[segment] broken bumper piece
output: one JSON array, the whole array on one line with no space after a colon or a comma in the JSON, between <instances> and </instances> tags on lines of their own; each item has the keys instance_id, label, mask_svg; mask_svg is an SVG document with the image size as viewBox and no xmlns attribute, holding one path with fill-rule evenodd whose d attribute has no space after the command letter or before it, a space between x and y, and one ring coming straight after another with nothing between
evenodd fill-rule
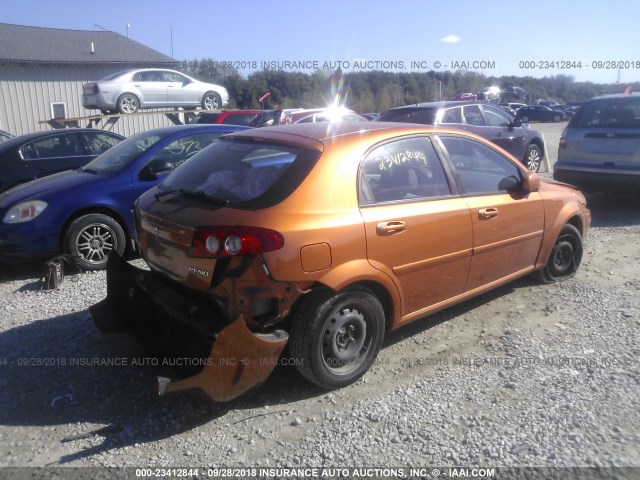
<instances>
[{"instance_id":1,"label":"broken bumper piece","mask_svg":"<svg viewBox=\"0 0 640 480\"><path fill-rule=\"evenodd\" d=\"M146 347L153 346L152 350L156 355L156 347L161 343L171 351L168 355L163 349L161 355L165 357L196 357L200 371L184 379L173 380L165 377L158 377L158 391L160 395L171 392L193 389L199 389L214 401L222 402L231 400L258 386L266 380L277 363L281 353L288 340L286 331L278 330L268 333L255 333L249 330L241 315L231 323L222 323L221 314L213 305L187 297L154 278L150 272L136 268L114 254L109 257L107 275L107 298L92 306L90 310L99 329L104 333L114 333L126 331L133 334ZM220 323L217 333L210 325ZM180 345L188 347L184 351ZM195 346L195 353L190 349Z\"/></svg>"}]
</instances>

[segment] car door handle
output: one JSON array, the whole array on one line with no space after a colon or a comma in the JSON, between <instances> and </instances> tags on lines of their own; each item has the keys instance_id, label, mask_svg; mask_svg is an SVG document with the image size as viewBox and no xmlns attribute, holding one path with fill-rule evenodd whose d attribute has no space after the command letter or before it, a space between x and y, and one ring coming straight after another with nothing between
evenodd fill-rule
<instances>
[{"instance_id":1,"label":"car door handle","mask_svg":"<svg viewBox=\"0 0 640 480\"><path fill-rule=\"evenodd\" d=\"M391 221L387 222L382 222L376 225L376 233L381 236L390 235L402 232L406 229L406 222L402 221Z\"/></svg>"},{"instance_id":2,"label":"car door handle","mask_svg":"<svg viewBox=\"0 0 640 480\"><path fill-rule=\"evenodd\" d=\"M483 208L478 211L478 215L479 219L484 220L493 218L497 217L499 212L497 208Z\"/></svg>"}]
</instances>

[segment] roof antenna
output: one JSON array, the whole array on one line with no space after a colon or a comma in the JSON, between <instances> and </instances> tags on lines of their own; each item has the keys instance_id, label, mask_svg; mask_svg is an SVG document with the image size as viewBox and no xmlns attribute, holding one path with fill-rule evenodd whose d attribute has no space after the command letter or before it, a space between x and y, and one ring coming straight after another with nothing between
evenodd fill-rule
<instances>
[{"instance_id":1,"label":"roof antenna","mask_svg":"<svg viewBox=\"0 0 640 480\"><path fill-rule=\"evenodd\" d=\"M107 29L99 25L94 23L94 27L95 26L105 31L109 31Z\"/></svg>"}]
</instances>

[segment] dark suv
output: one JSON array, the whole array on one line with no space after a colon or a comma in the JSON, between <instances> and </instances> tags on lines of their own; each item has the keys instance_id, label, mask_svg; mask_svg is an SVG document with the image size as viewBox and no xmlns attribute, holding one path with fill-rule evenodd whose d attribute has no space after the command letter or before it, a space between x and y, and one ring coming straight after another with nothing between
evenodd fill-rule
<instances>
[{"instance_id":1,"label":"dark suv","mask_svg":"<svg viewBox=\"0 0 640 480\"><path fill-rule=\"evenodd\" d=\"M377 121L416 123L459 128L483 137L495 143L521 161L532 171L538 171L545 154L545 146L542 134L536 130L529 128L503 110L490 104L474 102L447 101L443 102L432 102L394 108L382 114Z\"/></svg>"},{"instance_id":2,"label":"dark suv","mask_svg":"<svg viewBox=\"0 0 640 480\"><path fill-rule=\"evenodd\" d=\"M637 192L640 187L640 94L619 94L593 98L582 105L561 135L558 153L558 159L554 166L554 179L575 185L585 190L616 192L624 190Z\"/></svg>"}]
</instances>

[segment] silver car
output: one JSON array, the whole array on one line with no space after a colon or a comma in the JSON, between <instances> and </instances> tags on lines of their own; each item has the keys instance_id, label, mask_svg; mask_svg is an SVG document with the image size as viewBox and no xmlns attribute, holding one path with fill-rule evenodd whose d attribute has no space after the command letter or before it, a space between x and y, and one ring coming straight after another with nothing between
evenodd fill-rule
<instances>
[{"instance_id":1,"label":"silver car","mask_svg":"<svg viewBox=\"0 0 640 480\"><path fill-rule=\"evenodd\" d=\"M558 159L554 166L554 179L575 185L586 191L606 191L610 192L637 191L640 187L640 94L619 94L593 98L583 104L560 136Z\"/></svg>"},{"instance_id":2,"label":"silver car","mask_svg":"<svg viewBox=\"0 0 640 480\"><path fill-rule=\"evenodd\" d=\"M195 108L200 107L207 110L213 110L220 109L228 103L229 97L227 90L222 86L201 82L179 72L165 69L139 69L116 73L97 81L84 84L82 100L83 106L88 109L98 109L104 114L117 112L125 114L132 113L145 108L174 107Z\"/></svg>"}]
</instances>

